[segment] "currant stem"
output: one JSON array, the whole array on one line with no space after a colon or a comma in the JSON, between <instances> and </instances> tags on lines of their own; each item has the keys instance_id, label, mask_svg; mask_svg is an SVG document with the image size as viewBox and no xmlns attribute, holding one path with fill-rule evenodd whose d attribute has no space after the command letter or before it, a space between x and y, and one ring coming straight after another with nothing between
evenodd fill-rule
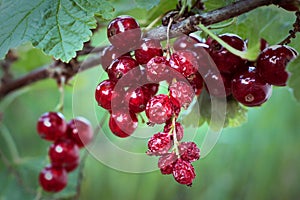
<instances>
[{"instance_id":1,"label":"currant stem","mask_svg":"<svg viewBox=\"0 0 300 200\"><path fill-rule=\"evenodd\" d=\"M64 104L64 88L66 79L63 75L61 78L60 76L60 81L58 89L59 89L60 96L58 105L57 105L55 110L60 111L58 112L63 112Z\"/></svg>"},{"instance_id":2,"label":"currant stem","mask_svg":"<svg viewBox=\"0 0 300 200\"><path fill-rule=\"evenodd\" d=\"M180 156L179 151L179 147L178 149L179 143L177 139L176 130L176 119L174 116L172 119L172 127L173 131L172 135L173 133L173 137L174 143L175 153L178 157Z\"/></svg>"},{"instance_id":3,"label":"currant stem","mask_svg":"<svg viewBox=\"0 0 300 200\"><path fill-rule=\"evenodd\" d=\"M253 57L249 54L247 54L247 51L241 51L234 48L228 44L212 32L206 27L202 24L199 24L199 27L213 39L215 40L230 52L233 54L238 56L244 59L246 59L250 61L254 61L256 60L256 56Z\"/></svg>"},{"instance_id":4,"label":"currant stem","mask_svg":"<svg viewBox=\"0 0 300 200\"><path fill-rule=\"evenodd\" d=\"M170 19L167 29L167 39L166 50L167 50L166 54L167 58L170 57L171 52L170 51L170 32L171 26L173 22L173 18L170 18Z\"/></svg>"}]
</instances>

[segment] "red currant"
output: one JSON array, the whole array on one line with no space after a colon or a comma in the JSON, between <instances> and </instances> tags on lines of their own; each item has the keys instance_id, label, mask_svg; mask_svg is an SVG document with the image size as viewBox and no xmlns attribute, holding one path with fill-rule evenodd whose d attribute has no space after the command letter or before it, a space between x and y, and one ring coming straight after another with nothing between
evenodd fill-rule
<instances>
[{"instance_id":1,"label":"red currant","mask_svg":"<svg viewBox=\"0 0 300 200\"><path fill-rule=\"evenodd\" d=\"M122 52L114 46L110 45L111 46L107 46L102 52L101 59L100 57L101 63L101 64L104 70L105 70L110 66L113 61L121 56L129 56L130 58L130 53L126 53Z\"/></svg>"},{"instance_id":2,"label":"red currant","mask_svg":"<svg viewBox=\"0 0 300 200\"><path fill-rule=\"evenodd\" d=\"M181 141L183 137L184 133L184 130L182 126L179 122L176 122L175 125L176 137L177 141ZM165 133L169 133L171 134L171 138L173 141L173 134L169 132L174 129L173 125L171 120L170 120L168 121L167 121L165 126L164 127L164 131Z\"/></svg>"},{"instance_id":3,"label":"red currant","mask_svg":"<svg viewBox=\"0 0 300 200\"><path fill-rule=\"evenodd\" d=\"M188 185L186 186L191 186L194 179L196 175L194 171L194 168L190 162L183 160L179 158L176 162L173 168L173 176L178 183Z\"/></svg>"},{"instance_id":4,"label":"red currant","mask_svg":"<svg viewBox=\"0 0 300 200\"><path fill-rule=\"evenodd\" d=\"M178 158L174 152L170 153L167 153L161 156L158 161L158 166L162 174L172 174L173 172L173 168Z\"/></svg>"},{"instance_id":5,"label":"red currant","mask_svg":"<svg viewBox=\"0 0 300 200\"><path fill-rule=\"evenodd\" d=\"M186 82L188 81L179 81L172 83L169 87L169 92L170 98L174 98L175 99L179 102L180 106L186 109L187 109L190 104L192 101L195 95L194 91L191 85Z\"/></svg>"},{"instance_id":6,"label":"red currant","mask_svg":"<svg viewBox=\"0 0 300 200\"><path fill-rule=\"evenodd\" d=\"M99 106L103 107L105 109L109 110L111 109L111 105L112 97L115 85L115 82L111 80L105 80L98 84L98 85L95 92L95 98Z\"/></svg>"},{"instance_id":7,"label":"red currant","mask_svg":"<svg viewBox=\"0 0 300 200\"><path fill-rule=\"evenodd\" d=\"M58 192L62 190L66 187L68 178L66 170L62 168L58 168L51 166L47 166L40 172L39 177L39 182L41 186L45 191L50 192Z\"/></svg>"},{"instance_id":8,"label":"red currant","mask_svg":"<svg viewBox=\"0 0 300 200\"><path fill-rule=\"evenodd\" d=\"M179 152L181 159L182 159L189 162L193 162L199 159L200 157L200 150L194 142L181 142L178 148L179 148Z\"/></svg>"},{"instance_id":9,"label":"red currant","mask_svg":"<svg viewBox=\"0 0 300 200\"><path fill-rule=\"evenodd\" d=\"M157 40L144 38L139 48L135 50L135 57L138 63L142 65L147 63L150 59L156 56L162 56L163 54L162 48L160 42Z\"/></svg>"},{"instance_id":10,"label":"red currant","mask_svg":"<svg viewBox=\"0 0 300 200\"><path fill-rule=\"evenodd\" d=\"M134 132L138 125L138 120L135 114L131 112L127 112L123 110L119 110L111 114L109 121L109 127L113 134L121 138L124 138L130 136Z\"/></svg>"},{"instance_id":11,"label":"red currant","mask_svg":"<svg viewBox=\"0 0 300 200\"><path fill-rule=\"evenodd\" d=\"M147 154L150 155L162 155L168 152L172 145L170 136L168 133L160 132L155 134L149 139L148 143L148 147Z\"/></svg>"}]
</instances>

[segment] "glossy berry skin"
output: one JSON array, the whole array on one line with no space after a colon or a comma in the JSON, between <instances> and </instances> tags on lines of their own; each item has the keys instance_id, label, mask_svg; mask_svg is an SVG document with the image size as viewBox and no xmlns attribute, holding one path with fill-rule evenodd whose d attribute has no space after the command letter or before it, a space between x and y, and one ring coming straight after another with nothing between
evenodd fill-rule
<instances>
[{"instance_id":1,"label":"glossy berry skin","mask_svg":"<svg viewBox=\"0 0 300 200\"><path fill-rule=\"evenodd\" d=\"M42 114L38 120L37 125L37 131L38 133L41 137L42 138L46 140L53 141L57 140L58 138L65 137L66 135L67 126L67 122L65 121L64 117L61 113L57 112L49 112Z\"/></svg>"},{"instance_id":2,"label":"glossy berry skin","mask_svg":"<svg viewBox=\"0 0 300 200\"><path fill-rule=\"evenodd\" d=\"M111 46L107 46L102 52L102 54L100 58L101 60L101 64L104 70L106 70L111 64L114 60L122 56L129 56L130 58L130 54L129 52L125 53L118 49L114 46L110 45Z\"/></svg>"},{"instance_id":3,"label":"glossy berry skin","mask_svg":"<svg viewBox=\"0 0 300 200\"><path fill-rule=\"evenodd\" d=\"M205 75L204 79L206 84L205 86L210 95L217 97L224 97L228 96L232 93L231 90L231 86L232 76L229 74L221 74L218 72L216 72L211 70Z\"/></svg>"},{"instance_id":4,"label":"glossy berry skin","mask_svg":"<svg viewBox=\"0 0 300 200\"><path fill-rule=\"evenodd\" d=\"M135 58L138 63L142 65L147 63L150 59L156 56L162 56L163 54L162 48L159 40L144 38L139 48L134 51L135 55Z\"/></svg>"},{"instance_id":5,"label":"glossy berry skin","mask_svg":"<svg viewBox=\"0 0 300 200\"><path fill-rule=\"evenodd\" d=\"M195 52L194 51L186 50L182 50L175 52L171 55L170 60L170 65L173 69L177 70L180 74L186 78L196 73L198 69L198 65L197 56Z\"/></svg>"},{"instance_id":6,"label":"glossy berry skin","mask_svg":"<svg viewBox=\"0 0 300 200\"><path fill-rule=\"evenodd\" d=\"M152 82L155 83L166 80L172 80L172 77L170 76L171 70L168 60L163 56L156 56L149 60L145 67L146 71L147 79Z\"/></svg>"},{"instance_id":7,"label":"glossy berry skin","mask_svg":"<svg viewBox=\"0 0 300 200\"><path fill-rule=\"evenodd\" d=\"M175 126L176 136L177 141L181 141L183 137L184 133L184 131L183 127L179 122L175 122ZM171 126L173 126L171 120L169 120L164 127L164 132L166 133L170 133L171 129L173 131L174 128ZM171 136L170 134L172 141L173 139L173 135L171 132Z\"/></svg>"},{"instance_id":8,"label":"glossy berry skin","mask_svg":"<svg viewBox=\"0 0 300 200\"><path fill-rule=\"evenodd\" d=\"M231 53L216 41L214 39L210 44L209 53L221 73L227 73L231 74L235 73L237 69L245 64L245 60ZM228 44L236 49L241 51L245 51L247 49L246 44L246 43L243 39L236 35L232 34L223 34L219 36L219 37Z\"/></svg>"},{"instance_id":9,"label":"glossy berry skin","mask_svg":"<svg viewBox=\"0 0 300 200\"><path fill-rule=\"evenodd\" d=\"M110 110L111 108L111 104L112 96L114 92L115 82L111 80L105 80L98 84L98 85L95 91L95 98L99 106L103 107L105 109Z\"/></svg>"},{"instance_id":10,"label":"glossy berry skin","mask_svg":"<svg viewBox=\"0 0 300 200\"><path fill-rule=\"evenodd\" d=\"M132 58L128 56L123 56L114 60L110 66L106 70L108 74L110 80L115 81L115 82L123 76L128 72L134 68L138 66L137 62Z\"/></svg>"},{"instance_id":11,"label":"glossy berry skin","mask_svg":"<svg viewBox=\"0 0 300 200\"><path fill-rule=\"evenodd\" d=\"M286 70L286 66L291 60L295 59L298 53L293 49L291 47L280 45L275 45L267 48L262 51L259 56L257 62L257 67L259 75L268 83L273 85L280 86L285 86L289 76L289 74Z\"/></svg>"},{"instance_id":12,"label":"glossy berry skin","mask_svg":"<svg viewBox=\"0 0 300 200\"><path fill-rule=\"evenodd\" d=\"M167 153L161 156L158 161L158 168L160 169L161 173L165 175L170 174L174 173L173 172L173 168L178 158L174 152L170 153Z\"/></svg>"},{"instance_id":13,"label":"glossy berry skin","mask_svg":"<svg viewBox=\"0 0 300 200\"><path fill-rule=\"evenodd\" d=\"M146 153L149 155L157 155L155 156L166 154L171 147L172 145L170 136L168 133L160 132L155 134L149 139L148 144L148 149Z\"/></svg>"},{"instance_id":14,"label":"glossy berry skin","mask_svg":"<svg viewBox=\"0 0 300 200\"><path fill-rule=\"evenodd\" d=\"M151 98L148 102L146 106L146 114L150 122L158 124L160 124L164 123L171 118L173 113L172 104L168 96L164 94L160 94Z\"/></svg>"},{"instance_id":15,"label":"glossy berry skin","mask_svg":"<svg viewBox=\"0 0 300 200\"><path fill-rule=\"evenodd\" d=\"M176 181L181 184L188 185L186 186L191 186L194 179L196 175L194 171L194 168L190 162L183 160L179 158L176 162L173 168L173 176Z\"/></svg>"},{"instance_id":16,"label":"glossy berry skin","mask_svg":"<svg viewBox=\"0 0 300 200\"><path fill-rule=\"evenodd\" d=\"M141 87L139 87L134 90L131 90L126 93L125 98L129 105L129 110L133 112L134 113L138 113L144 111L146 107L147 101L146 101L144 93Z\"/></svg>"},{"instance_id":17,"label":"glossy berry skin","mask_svg":"<svg viewBox=\"0 0 300 200\"><path fill-rule=\"evenodd\" d=\"M272 88L270 84L266 83L258 74L255 68L251 66L246 70L241 71L234 75L232 82L232 93L235 99L246 106L259 106L265 102L270 98L272 92Z\"/></svg>"},{"instance_id":18,"label":"glossy berry skin","mask_svg":"<svg viewBox=\"0 0 300 200\"><path fill-rule=\"evenodd\" d=\"M196 37L191 35L187 36L188 35L184 35L179 37L174 41L173 46L174 50L176 51L189 49L193 49L195 44L200 43L201 43L200 39L199 39Z\"/></svg>"},{"instance_id":19,"label":"glossy berry skin","mask_svg":"<svg viewBox=\"0 0 300 200\"><path fill-rule=\"evenodd\" d=\"M109 120L109 127L112 133L117 136L121 138L124 138L129 136L133 134L138 125L138 120L135 114L131 112L127 112L123 110L117 110L117 111L112 113Z\"/></svg>"},{"instance_id":20,"label":"glossy berry skin","mask_svg":"<svg viewBox=\"0 0 300 200\"><path fill-rule=\"evenodd\" d=\"M133 47L140 41L141 37L141 31L140 27L138 23L133 17L129 16L119 16L111 21L108 26L107 29L107 36L112 45L120 49L125 49L129 50Z\"/></svg>"},{"instance_id":21,"label":"glossy berry skin","mask_svg":"<svg viewBox=\"0 0 300 200\"><path fill-rule=\"evenodd\" d=\"M51 166L47 166L40 172L39 177L39 183L40 185L43 189L44 190L48 192L58 192L62 190L66 187L68 178L67 176L67 172L65 169L61 168L57 168L50 165Z\"/></svg>"},{"instance_id":22,"label":"glossy berry skin","mask_svg":"<svg viewBox=\"0 0 300 200\"><path fill-rule=\"evenodd\" d=\"M68 137L74 141L77 145L80 148L84 147L92 141L94 134L92 127L89 121L86 119L82 117L76 117L68 122L67 127L68 127L67 130Z\"/></svg>"},{"instance_id":23,"label":"glossy berry skin","mask_svg":"<svg viewBox=\"0 0 300 200\"><path fill-rule=\"evenodd\" d=\"M179 146L178 145L179 151L179 152L181 159L189 162L193 162L199 159L200 157L200 150L194 142L181 142Z\"/></svg>"},{"instance_id":24,"label":"glossy berry skin","mask_svg":"<svg viewBox=\"0 0 300 200\"><path fill-rule=\"evenodd\" d=\"M153 96L155 96L158 91L159 87L159 84L155 83L148 83L146 84L145 84L141 87L143 91L145 99L146 104Z\"/></svg>"},{"instance_id":25,"label":"glossy berry skin","mask_svg":"<svg viewBox=\"0 0 300 200\"><path fill-rule=\"evenodd\" d=\"M54 167L60 167L65 168L68 172L68 169L72 169L74 168L69 166L74 166L74 164L78 163L79 159L79 147L71 140L58 140L50 146L48 153L51 163Z\"/></svg>"},{"instance_id":26,"label":"glossy berry skin","mask_svg":"<svg viewBox=\"0 0 300 200\"><path fill-rule=\"evenodd\" d=\"M189 79L188 80L192 87L193 87L195 95L198 96L200 95L203 87L203 79L200 73L198 72L196 72L193 76L189 77Z\"/></svg>"},{"instance_id":27,"label":"glossy berry skin","mask_svg":"<svg viewBox=\"0 0 300 200\"><path fill-rule=\"evenodd\" d=\"M195 95L194 91L191 85L186 81L179 81L172 83L169 87L169 92L170 98L174 98L175 99L179 102L180 106L186 109L187 109L190 104L192 101Z\"/></svg>"}]
</instances>

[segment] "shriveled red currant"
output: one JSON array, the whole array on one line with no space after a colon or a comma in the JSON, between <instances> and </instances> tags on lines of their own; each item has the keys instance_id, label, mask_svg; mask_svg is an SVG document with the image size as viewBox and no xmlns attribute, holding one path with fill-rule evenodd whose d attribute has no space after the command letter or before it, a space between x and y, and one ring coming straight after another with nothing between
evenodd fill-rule
<instances>
[{"instance_id":1,"label":"shriveled red currant","mask_svg":"<svg viewBox=\"0 0 300 200\"><path fill-rule=\"evenodd\" d=\"M176 181L181 184L188 185L186 186L191 186L194 179L196 175L194 171L194 168L191 163L180 158L178 158L173 168L173 176Z\"/></svg>"},{"instance_id":2,"label":"shriveled red currant","mask_svg":"<svg viewBox=\"0 0 300 200\"><path fill-rule=\"evenodd\" d=\"M149 139L148 143L148 147L147 154L150 155L162 155L168 152L172 145L170 136L168 133L160 132L155 134Z\"/></svg>"},{"instance_id":3,"label":"shriveled red currant","mask_svg":"<svg viewBox=\"0 0 300 200\"><path fill-rule=\"evenodd\" d=\"M186 81L179 81L172 83L169 87L169 92L170 98L174 98L175 99L179 102L180 106L186 109L187 109L190 104L192 101L195 95L194 91L191 85Z\"/></svg>"},{"instance_id":4,"label":"shriveled red currant","mask_svg":"<svg viewBox=\"0 0 300 200\"><path fill-rule=\"evenodd\" d=\"M178 158L176 154L173 152L171 153L167 153L161 156L158 161L158 168L160 169L161 173L166 175L167 174L172 174L173 172L173 168Z\"/></svg>"},{"instance_id":5,"label":"shriveled red currant","mask_svg":"<svg viewBox=\"0 0 300 200\"><path fill-rule=\"evenodd\" d=\"M179 146L178 145L179 151L179 152L181 159L182 159L189 162L193 162L199 159L200 157L200 150L194 142L181 142Z\"/></svg>"}]
</instances>

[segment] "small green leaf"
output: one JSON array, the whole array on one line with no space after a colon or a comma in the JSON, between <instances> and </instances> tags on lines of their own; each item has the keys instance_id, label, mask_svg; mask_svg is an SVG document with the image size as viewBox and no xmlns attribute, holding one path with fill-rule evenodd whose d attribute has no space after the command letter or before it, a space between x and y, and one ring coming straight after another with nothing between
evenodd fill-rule
<instances>
[{"instance_id":1,"label":"small green leaf","mask_svg":"<svg viewBox=\"0 0 300 200\"><path fill-rule=\"evenodd\" d=\"M149 10L155 6L157 6L159 4L160 0L151 0L153 1L145 0L135 0L137 6L141 8L143 8L147 10Z\"/></svg>"},{"instance_id":2,"label":"small green leaf","mask_svg":"<svg viewBox=\"0 0 300 200\"><path fill-rule=\"evenodd\" d=\"M298 102L300 102L300 56L298 56L295 60L291 61L288 65L288 70L291 74L291 75L288 81L288 85L292 90L295 97Z\"/></svg>"}]
</instances>

